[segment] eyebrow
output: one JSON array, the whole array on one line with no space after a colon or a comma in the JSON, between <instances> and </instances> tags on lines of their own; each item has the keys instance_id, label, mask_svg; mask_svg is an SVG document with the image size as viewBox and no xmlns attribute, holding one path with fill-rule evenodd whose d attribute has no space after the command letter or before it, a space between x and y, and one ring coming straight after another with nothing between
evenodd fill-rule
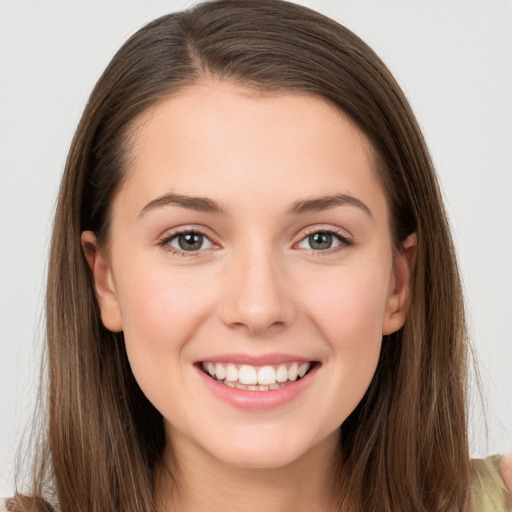
<instances>
[{"instance_id":1,"label":"eyebrow","mask_svg":"<svg viewBox=\"0 0 512 512\"><path fill-rule=\"evenodd\" d=\"M206 213L227 214L229 210L216 201L209 198L184 195L173 193L168 193L151 201L143 208L139 214L139 218L143 217L148 211L166 206L178 206L184 208ZM295 202L285 213L289 215L320 211L340 206L350 205L360 209L373 219L372 213L368 206L360 200L352 196L345 194L335 194L333 195L305 199Z\"/></svg>"},{"instance_id":2,"label":"eyebrow","mask_svg":"<svg viewBox=\"0 0 512 512\"><path fill-rule=\"evenodd\" d=\"M221 214L227 213L227 209L217 202L208 198L191 196L173 193L168 193L153 200L146 204L139 214L139 218L145 215L148 211L165 206L177 206L201 212Z\"/></svg>"},{"instance_id":3,"label":"eyebrow","mask_svg":"<svg viewBox=\"0 0 512 512\"><path fill-rule=\"evenodd\" d=\"M287 214L301 214L311 212L315 212L341 206L347 205L357 207L367 214L373 220L373 214L367 205L360 200L350 195L344 194L336 194L332 195L306 199L295 202L287 211Z\"/></svg>"}]
</instances>

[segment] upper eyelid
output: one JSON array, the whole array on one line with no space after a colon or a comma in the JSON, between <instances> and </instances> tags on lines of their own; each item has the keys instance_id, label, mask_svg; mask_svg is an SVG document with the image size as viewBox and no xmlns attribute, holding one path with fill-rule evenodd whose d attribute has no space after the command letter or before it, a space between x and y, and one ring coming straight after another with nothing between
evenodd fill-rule
<instances>
[{"instance_id":1,"label":"upper eyelid","mask_svg":"<svg viewBox=\"0 0 512 512\"><path fill-rule=\"evenodd\" d=\"M211 230L202 226L196 225L189 225L170 229L163 232L163 234L158 237L158 242L160 243L169 241L180 235L190 233L198 233L209 239L211 243L217 246L221 246L216 236L212 234ZM344 229L330 225L323 225L311 225L301 229L298 235L294 238L295 240L292 245L295 246L307 237L316 233L329 233L340 238L341 241L348 241L352 242L352 235Z\"/></svg>"},{"instance_id":2,"label":"upper eyelid","mask_svg":"<svg viewBox=\"0 0 512 512\"><path fill-rule=\"evenodd\" d=\"M351 241L344 237L333 232L318 232L321 233L327 233L330 235L339 242L339 245L347 245L351 244ZM299 248L300 245L304 243L307 239L309 239L311 235L307 235L294 244L294 248ZM327 252L328 248L322 252ZM332 249L336 247L338 246L331 248ZM315 249L310 249L313 250Z\"/></svg>"},{"instance_id":3,"label":"upper eyelid","mask_svg":"<svg viewBox=\"0 0 512 512\"><path fill-rule=\"evenodd\" d=\"M189 233L197 233L209 239L212 243L219 244L213 240L217 238L211 234L211 230L198 226L190 225L192 226L173 228L164 231L161 235L157 237L158 241L174 239L177 236Z\"/></svg>"},{"instance_id":4,"label":"upper eyelid","mask_svg":"<svg viewBox=\"0 0 512 512\"><path fill-rule=\"evenodd\" d=\"M300 233L298 237L298 241L302 241L306 237L316 233L330 233L343 239L352 240L352 236L347 230L337 227L330 226L324 225L314 225L303 229Z\"/></svg>"},{"instance_id":5,"label":"upper eyelid","mask_svg":"<svg viewBox=\"0 0 512 512\"><path fill-rule=\"evenodd\" d=\"M197 227L193 228L177 228L174 230L164 232L157 240L157 245L167 252L171 252L175 255L190 257L199 256L204 251L210 250L216 246L218 247L218 243L213 240L208 234L204 233L202 229ZM199 234L211 242L212 247L205 249L201 249L188 251L172 246L170 242L180 236L189 233L195 233Z\"/></svg>"}]
</instances>

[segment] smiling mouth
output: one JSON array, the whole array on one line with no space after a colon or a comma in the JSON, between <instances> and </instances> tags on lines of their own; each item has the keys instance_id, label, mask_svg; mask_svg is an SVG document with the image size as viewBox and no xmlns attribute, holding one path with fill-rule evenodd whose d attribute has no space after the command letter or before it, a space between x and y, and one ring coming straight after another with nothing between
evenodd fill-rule
<instances>
[{"instance_id":1,"label":"smiling mouth","mask_svg":"<svg viewBox=\"0 0 512 512\"><path fill-rule=\"evenodd\" d=\"M255 366L243 364L212 362L205 362L199 363L200 370L214 380L229 387L245 390L254 391L269 391L276 390L289 385L301 379L321 363L314 361L310 362L292 362L275 365Z\"/></svg>"}]
</instances>

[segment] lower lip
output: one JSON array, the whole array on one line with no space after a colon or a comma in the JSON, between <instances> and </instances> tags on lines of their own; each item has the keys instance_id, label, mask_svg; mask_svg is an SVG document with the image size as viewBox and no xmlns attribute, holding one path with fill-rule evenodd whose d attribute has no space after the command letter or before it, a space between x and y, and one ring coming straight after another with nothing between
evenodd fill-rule
<instances>
[{"instance_id":1,"label":"lower lip","mask_svg":"<svg viewBox=\"0 0 512 512\"><path fill-rule=\"evenodd\" d=\"M310 384L313 380L319 365L316 365L306 376L294 382L276 390L260 391L243 390L230 387L218 382L204 373L199 367L196 367L200 375L200 379L209 390L219 399L241 409L253 410L270 409L279 407L291 401L304 391Z\"/></svg>"}]
</instances>

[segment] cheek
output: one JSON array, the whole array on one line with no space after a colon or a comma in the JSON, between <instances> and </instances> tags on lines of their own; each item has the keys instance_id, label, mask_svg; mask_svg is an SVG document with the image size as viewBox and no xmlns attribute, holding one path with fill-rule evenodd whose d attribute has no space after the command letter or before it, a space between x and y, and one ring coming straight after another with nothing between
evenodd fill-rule
<instances>
[{"instance_id":1,"label":"cheek","mask_svg":"<svg viewBox=\"0 0 512 512\"><path fill-rule=\"evenodd\" d=\"M138 340L153 344L167 346L171 340L184 340L193 332L208 310L208 306L213 302L214 292L210 286L206 286L204 272L177 271L155 266L137 271L136 267L132 267L131 277L118 286L118 292L125 334L130 333Z\"/></svg>"},{"instance_id":2,"label":"cheek","mask_svg":"<svg viewBox=\"0 0 512 512\"><path fill-rule=\"evenodd\" d=\"M373 338L381 339L382 333L382 325L388 294L389 282L385 274L367 269L362 270L334 271L328 275L324 276L319 287L319 282L313 279L303 285L302 301L308 304L307 308L313 320L322 331L325 337L334 345L359 350Z\"/></svg>"},{"instance_id":3,"label":"cheek","mask_svg":"<svg viewBox=\"0 0 512 512\"><path fill-rule=\"evenodd\" d=\"M119 301L121 308L124 335L129 361L136 380L151 401L158 402L165 399L166 387L164 383L180 385L182 376L180 369L185 348L210 312L213 301L214 290L204 286L205 276L198 272L169 270L168 268L156 265L148 266L130 265L129 278L119 283L117 287Z\"/></svg>"},{"instance_id":4,"label":"cheek","mask_svg":"<svg viewBox=\"0 0 512 512\"><path fill-rule=\"evenodd\" d=\"M332 401L337 407L331 411L339 423L343 422L356 406L364 395L374 375L378 362L382 340L382 323L384 315L389 283L381 273L367 269L366 271L338 272L326 279L321 287L315 282L305 283L303 289L304 299L307 303L310 318L327 343L333 365L328 369L330 373L328 378L332 385L330 389Z\"/></svg>"}]
</instances>

